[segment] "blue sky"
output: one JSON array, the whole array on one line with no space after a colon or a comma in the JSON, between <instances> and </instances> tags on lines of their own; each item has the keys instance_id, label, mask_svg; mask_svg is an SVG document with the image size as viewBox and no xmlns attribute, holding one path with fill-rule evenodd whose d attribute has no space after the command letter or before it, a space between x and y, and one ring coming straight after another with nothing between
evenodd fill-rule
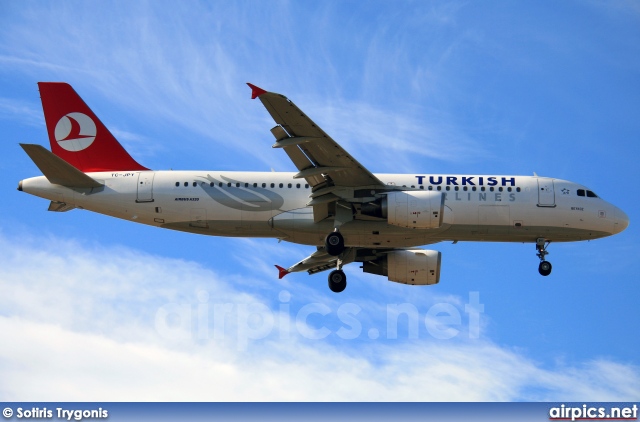
<instances>
[{"instance_id":1,"label":"blue sky","mask_svg":"<svg viewBox=\"0 0 640 422\"><path fill-rule=\"evenodd\" d=\"M0 351L0 400L637 400L640 395L639 320L637 198L633 187L638 178L640 87L640 9L635 2L318 2L27 2L0 3L0 125L2 136L0 187L7 197L0 207L0 334L6 340ZM37 88L37 81L67 81L76 90L139 162L154 169L294 171L285 153L270 148L272 120L258 101L251 101L246 81L286 95L373 172L419 173L539 174L583 183L630 215L631 226L620 235L587 243L551 244L549 260L555 265L552 276L540 278L533 245L463 243L428 246L443 253L441 284L429 287L402 286L348 267L349 287L341 296L328 292L325 275L293 274L280 281L272 264L290 265L310 253L313 248L267 240L214 238L160 230L77 210L59 215L47 212L47 201L16 191L18 180L40 174L17 143L48 144ZM484 309L476 326L465 307L477 296ZM397 336L390 331L398 308L410 312L399 319ZM453 315L446 332L440 310Z\"/></svg>"}]
</instances>

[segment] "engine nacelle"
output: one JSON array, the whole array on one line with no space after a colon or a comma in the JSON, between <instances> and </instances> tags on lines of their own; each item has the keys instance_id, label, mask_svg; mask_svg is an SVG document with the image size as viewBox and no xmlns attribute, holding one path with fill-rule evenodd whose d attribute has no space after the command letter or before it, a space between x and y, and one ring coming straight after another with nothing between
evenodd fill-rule
<instances>
[{"instance_id":1,"label":"engine nacelle","mask_svg":"<svg viewBox=\"0 0 640 422\"><path fill-rule=\"evenodd\" d=\"M414 285L430 285L439 283L441 260L441 252L430 250L415 249L413 250L403 250L393 251L373 261L365 262L363 266L363 272L385 276L387 276L389 281Z\"/></svg>"},{"instance_id":2,"label":"engine nacelle","mask_svg":"<svg viewBox=\"0 0 640 422\"><path fill-rule=\"evenodd\" d=\"M372 203L363 204L361 208L362 214L383 218L386 218L389 224L401 227L419 229L426 229L437 228L442 225L444 213L444 193L436 191L397 191L388 193L386 196Z\"/></svg>"},{"instance_id":3,"label":"engine nacelle","mask_svg":"<svg viewBox=\"0 0 640 422\"><path fill-rule=\"evenodd\" d=\"M444 196L442 192L430 191L398 191L387 194L387 219L389 224L407 228L424 229L436 228L441 227L444 213Z\"/></svg>"}]
</instances>

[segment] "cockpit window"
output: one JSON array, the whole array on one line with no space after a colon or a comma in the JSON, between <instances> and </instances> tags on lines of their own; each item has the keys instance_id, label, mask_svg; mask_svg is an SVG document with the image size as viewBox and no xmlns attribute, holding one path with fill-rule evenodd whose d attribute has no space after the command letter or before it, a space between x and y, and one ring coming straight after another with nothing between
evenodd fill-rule
<instances>
[{"instance_id":1,"label":"cockpit window","mask_svg":"<svg viewBox=\"0 0 640 422\"><path fill-rule=\"evenodd\" d=\"M582 189L577 189L577 196L584 197L594 198L598 198L598 197L593 191Z\"/></svg>"}]
</instances>

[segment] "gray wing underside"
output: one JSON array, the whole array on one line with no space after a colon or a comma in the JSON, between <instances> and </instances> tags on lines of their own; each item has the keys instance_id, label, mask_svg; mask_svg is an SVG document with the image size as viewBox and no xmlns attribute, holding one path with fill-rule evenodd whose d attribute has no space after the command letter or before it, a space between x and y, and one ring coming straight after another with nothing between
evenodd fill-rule
<instances>
[{"instance_id":1,"label":"gray wing underside","mask_svg":"<svg viewBox=\"0 0 640 422\"><path fill-rule=\"evenodd\" d=\"M313 274L331 269L335 269L337 265L337 261L338 257L329 255L322 247L312 254L287 269L287 272L299 272L306 271L310 274Z\"/></svg>"}]
</instances>

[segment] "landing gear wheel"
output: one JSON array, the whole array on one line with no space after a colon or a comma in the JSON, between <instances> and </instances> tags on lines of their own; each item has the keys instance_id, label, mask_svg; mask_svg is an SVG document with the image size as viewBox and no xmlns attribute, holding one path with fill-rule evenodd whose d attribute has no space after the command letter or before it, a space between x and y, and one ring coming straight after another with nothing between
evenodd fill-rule
<instances>
[{"instance_id":1,"label":"landing gear wheel","mask_svg":"<svg viewBox=\"0 0 640 422\"><path fill-rule=\"evenodd\" d=\"M332 256L337 256L341 254L345 249L344 244L344 237L338 232L336 231L329 234L325 239L325 248L328 254Z\"/></svg>"},{"instance_id":2,"label":"landing gear wheel","mask_svg":"<svg viewBox=\"0 0 640 422\"><path fill-rule=\"evenodd\" d=\"M550 262L546 261L542 261L539 266L539 273L543 276L547 276L551 273L552 269L552 266Z\"/></svg>"},{"instance_id":3,"label":"landing gear wheel","mask_svg":"<svg viewBox=\"0 0 640 422\"><path fill-rule=\"evenodd\" d=\"M544 238L537 238L536 241L536 248L537 252L536 256L540 259L539 270L538 268L539 273L543 276L547 276L551 273L552 267L551 262L546 261L545 257L550 253L547 250L547 248L551 242L551 241Z\"/></svg>"},{"instance_id":4,"label":"landing gear wheel","mask_svg":"<svg viewBox=\"0 0 640 422\"><path fill-rule=\"evenodd\" d=\"M328 279L328 283L329 287L332 292L339 293L345 290L347 282L345 273L341 270L333 270L329 275Z\"/></svg>"}]
</instances>

